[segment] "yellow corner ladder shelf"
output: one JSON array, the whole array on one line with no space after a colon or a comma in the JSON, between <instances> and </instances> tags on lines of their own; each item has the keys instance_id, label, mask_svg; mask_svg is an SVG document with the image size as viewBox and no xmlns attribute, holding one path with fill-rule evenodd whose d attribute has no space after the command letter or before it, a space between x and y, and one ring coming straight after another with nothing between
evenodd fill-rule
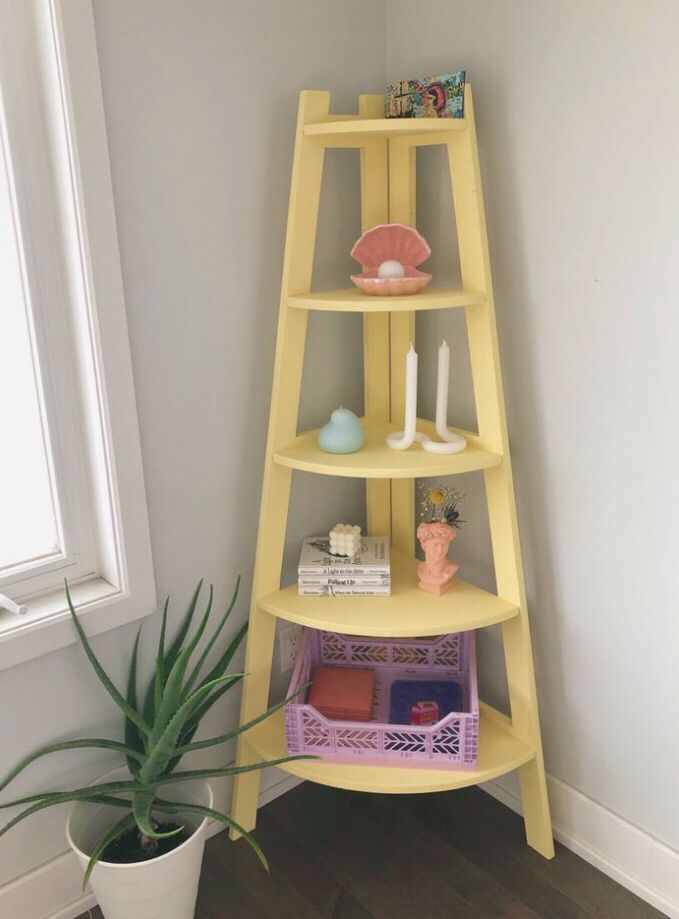
<instances>
[{"instance_id":1,"label":"yellow corner ladder shelf","mask_svg":"<svg viewBox=\"0 0 679 919\"><path fill-rule=\"evenodd\" d=\"M241 724L266 710L277 617L314 628L350 634L395 637L438 635L501 623L512 719L482 703L478 763L473 770L338 764L330 760L295 761L281 767L295 776L335 787L378 793L419 793L445 791L486 781L518 769L527 843L549 859L554 853L539 724L536 690L507 434L471 88L465 86L464 119L383 119L383 95L361 95L358 115L331 115L328 92L304 91L300 96L291 187L273 386L246 657ZM430 289L408 297L366 297L355 289L319 292L310 291L324 156L329 147L359 148L361 160L362 229L390 221L415 226L415 148L435 144L445 145L450 169L463 290ZM295 587L280 589L292 470L366 479L368 532L391 536L393 586L390 598L299 598ZM416 310L465 308L479 434L464 431L470 446L456 455L433 455L415 447L401 453L390 450L385 443L386 433L403 427L405 355L414 338ZM497 596L458 579L442 598L425 594L415 585L415 478L477 471L484 474L497 588ZM316 431L297 434L297 423L308 310L364 312L365 446L357 454L331 455L319 450ZM237 766L287 756L284 719L280 712L240 736ZM255 770L235 777L233 818L248 831L255 826L261 772ZM434 429L431 422L420 421L418 430Z\"/></svg>"}]
</instances>

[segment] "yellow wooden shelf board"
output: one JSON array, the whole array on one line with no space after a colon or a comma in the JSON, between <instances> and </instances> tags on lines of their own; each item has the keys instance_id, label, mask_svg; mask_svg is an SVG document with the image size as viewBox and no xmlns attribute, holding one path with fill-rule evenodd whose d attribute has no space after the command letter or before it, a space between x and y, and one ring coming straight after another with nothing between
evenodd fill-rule
<instances>
[{"instance_id":1,"label":"yellow wooden shelf board","mask_svg":"<svg viewBox=\"0 0 679 919\"><path fill-rule=\"evenodd\" d=\"M297 760L281 766L283 770L301 778L334 787L363 792L405 794L447 791L488 781L522 766L534 758L534 750L527 744L517 738L510 727L505 725L502 719L493 716L493 711L484 706L480 718L479 753L476 768L469 770L405 767L386 765L382 766L338 763L328 760ZM279 712L246 733L245 737L248 744L263 761L287 756L284 713Z\"/></svg>"},{"instance_id":2,"label":"yellow wooden shelf board","mask_svg":"<svg viewBox=\"0 0 679 919\"><path fill-rule=\"evenodd\" d=\"M483 449L472 443L461 453L450 455L429 453L416 444L404 451L395 451L386 446L385 439L388 433L398 430L398 426L389 423L375 424L365 423L364 428L365 436L364 445L360 451L352 454L330 454L321 450L317 442L318 430L307 432L297 437L290 446L274 452L273 456L274 462L298 470L343 477L406 479L421 477L451 475L489 468L501 464L501 455ZM436 439L432 422L420 420L417 428Z\"/></svg>"},{"instance_id":3,"label":"yellow wooden shelf board","mask_svg":"<svg viewBox=\"0 0 679 919\"><path fill-rule=\"evenodd\" d=\"M307 137L330 137L354 135L363 138L371 136L390 137L400 137L412 135L440 135L442 144L453 132L463 131L467 129L466 119L444 118L419 118L407 119L339 118L331 116L329 118L305 124L303 133Z\"/></svg>"},{"instance_id":4,"label":"yellow wooden shelf board","mask_svg":"<svg viewBox=\"0 0 679 919\"><path fill-rule=\"evenodd\" d=\"M444 596L437 597L424 592L417 587L417 560L392 550L391 556L392 592L390 597L299 597L296 585L275 592L260 599L259 607L280 618L317 629L355 635L393 637L431 636L480 628L501 622L518 615L519 610L517 606L456 577L451 588Z\"/></svg>"},{"instance_id":5,"label":"yellow wooden shelf board","mask_svg":"<svg viewBox=\"0 0 679 919\"><path fill-rule=\"evenodd\" d=\"M365 295L355 288L299 294L287 297L287 305L292 308L311 310L371 313L386 312L395 312L444 309L480 305L486 301L485 293L455 289L428 288L420 293L407 296L388 296L384 297Z\"/></svg>"}]
</instances>

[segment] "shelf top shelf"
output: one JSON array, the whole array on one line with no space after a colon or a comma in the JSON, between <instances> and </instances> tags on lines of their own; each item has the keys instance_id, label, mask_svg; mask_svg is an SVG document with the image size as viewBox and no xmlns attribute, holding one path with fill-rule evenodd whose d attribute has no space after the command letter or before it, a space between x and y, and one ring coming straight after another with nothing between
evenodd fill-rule
<instances>
[{"instance_id":1,"label":"shelf top shelf","mask_svg":"<svg viewBox=\"0 0 679 919\"><path fill-rule=\"evenodd\" d=\"M420 293L406 296L376 296L366 295L355 287L345 289L306 293L288 296L287 305L292 308L312 310L373 313L378 312L394 312L444 309L480 305L486 301L486 296L482 293L457 289L428 288Z\"/></svg>"},{"instance_id":2,"label":"shelf top shelf","mask_svg":"<svg viewBox=\"0 0 679 919\"><path fill-rule=\"evenodd\" d=\"M385 439L387 434L399 429L396 425L388 423L373 424L364 423L365 440L361 450L351 454L328 454L318 446L318 430L309 431L297 437L290 446L274 452L273 457L275 463L298 470L327 475L362 478L412 478L458 474L485 469L500 464L502 460L501 455L481 448L473 442L473 436L465 450L457 454L434 454L426 451L416 444L404 451L395 451L386 446ZM417 428L436 440L433 422L419 419Z\"/></svg>"},{"instance_id":3,"label":"shelf top shelf","mask_svg":"<svg viewBox=\"0 0 679 919\"><path fill-rule=\"evenodd\" d=\"M280 590L259 599L260 608L280 618L308 627L347 634L395 638L416 636L432 636L481 628L501 622L518 615L518 606L456 577L449 592L440 597L427 594L418 588L417 569L418 560L393 550L391 554L392 592L390 597L299 597L297 584Z\"/></svg>"},{"instance_id":4,"label":"shelf top shelf","mask_svg":"<svg viewBox=\"0 0 679 919\"><path fill-rule=\"evenodd\" d=\"M307 123L304 127L304 135L312 137L338 137L355 136L366 137L370 136L395 137L424 134L441 136L441 143L445 142L446 138L451 132L467 130L467 121L463 118L399 118L385 119L359 118L351 116L330 116L329 118L316 122Z\"/></svg>"},{"instance_id":5,"label":"shelf top shelf","mask_svg":"<svg viewBox=\"0 0 679 919\"><path fill-rule=\"evenodd\" d=\"M350 790L379 793L421 793L445 791L485 782L515 769L532 759L535 753L530 746L517 738L510 727L504 724L502 715L483 705L480 722L478 763L473 770L465 770L351 764L344 764L326 760L297 760L278 767L290 774L325 785ZM246 733L245 738L263 761L287 756L284 714L281 710Z\"/></svg>"}]
</instances>

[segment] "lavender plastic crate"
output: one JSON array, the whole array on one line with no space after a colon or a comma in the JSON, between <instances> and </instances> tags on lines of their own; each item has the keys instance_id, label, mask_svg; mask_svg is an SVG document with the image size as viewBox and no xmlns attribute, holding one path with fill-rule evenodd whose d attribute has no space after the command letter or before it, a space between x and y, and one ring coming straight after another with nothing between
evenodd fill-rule
<instances>
[{"instance_id":1,"label":"lavender plastic crate","mask_svg":"<svg viewBox=\"0 0 679 919\"><path fill-rule=\"evenodd\" d=\"M310 682L314 667L321 665L333 665L374 669L376 674L373 722L331 721L306 702L294 702L286 706L286 735L289 754L304 753L349 763L404 765L408 763L422 767L472 769L477 761L479 716L474 631L446 635L431 639L374 639L305 629L289 691L291 695ZM398 679L426 679L455 679L462 688L463 712L451 713L432 726L387 724L391 684Z\"/></svg>"}]
</instances>

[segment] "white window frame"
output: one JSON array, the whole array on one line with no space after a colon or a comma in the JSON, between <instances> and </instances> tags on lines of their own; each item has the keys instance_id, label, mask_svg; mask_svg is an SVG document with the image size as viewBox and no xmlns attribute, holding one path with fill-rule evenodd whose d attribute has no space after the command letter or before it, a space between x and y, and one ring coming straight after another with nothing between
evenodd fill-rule
<instances>
[{"instance_id":1,"label":"white window frame","mask_svg":"<svg viewBox=\"0 0 679 919\"><path fill-rule=\"evenodd\" d=\"M9 152L22 220L27 263L37 254L41 270L27 273L37 287L53 291L44 301L60 304L61 315L42 307L40 290L30 290L38 350L42 361L59 353L49 370L45 398L47 416L56 420L57 437L52 429L55 466L69 473L58 481L78 483L59 496L65 513L66 556L29 580L22 576L0 587L1 591L27 607L24 616L0 609L0 670L75 642L76 638L62 588L54 588L54 564L72 585L71 593L86 631L92 636L153 613L157 605L132 371L92 5L90 0L0 0L0 86L10 141ZM77 545L70 547L70 531L78 533ZM46 244L58 237L58 246Z\"/></svg>"}]
</instances>

